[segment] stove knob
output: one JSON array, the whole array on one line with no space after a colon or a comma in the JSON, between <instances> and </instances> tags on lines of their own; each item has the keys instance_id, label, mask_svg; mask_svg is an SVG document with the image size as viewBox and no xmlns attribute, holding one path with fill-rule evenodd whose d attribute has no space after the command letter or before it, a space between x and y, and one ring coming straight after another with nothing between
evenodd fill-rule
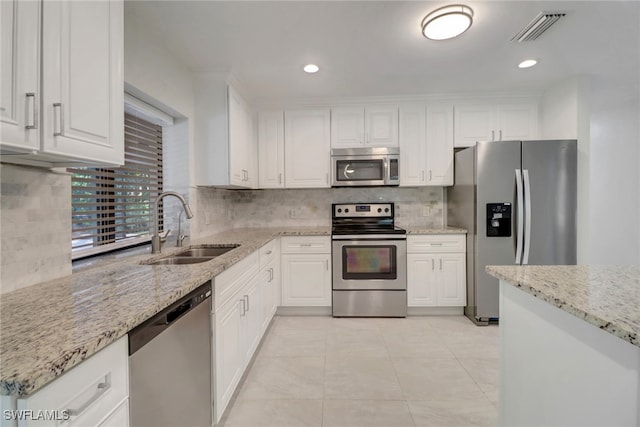
<instances>
[{"instance_id":1,"label":"stove knob","mask_svg":"<svg viewBox=\"0 0 640 427\"><path fill-rule=\"evenodd\" d=\"M389 208L385 208L384 210L386 214L387 213L389 212Z\"/></svg>"},{"instance_id":2,"label":"stove knob","mask_svg":"<svg viewBox=\"0 0 640 427\"><path fill-rule=\"evenodd\" d=\"M342 211L342 209L340 208L336 211L339 213L343 212Z\"/></svg>"},{"instance_id":3,"label":"stove knob","mask_svg":"<svg viewBox=\"0 0 640 427\"><path fill-rule=\"evenodd\" d=\"M379 207L377 210L378 213L381 213L382 211L381 207L380 209Z\"/></svg>"},{"instance_id":4,"label":"stove knob","mask_svg":"<svg viewBox=\"0 0 640 427\"><path fill-rule=\"evenodd\" d=\"M347 208L345 208L345 213L348 213L349 211L349 209Z\"/></svg>"}]
</instances>

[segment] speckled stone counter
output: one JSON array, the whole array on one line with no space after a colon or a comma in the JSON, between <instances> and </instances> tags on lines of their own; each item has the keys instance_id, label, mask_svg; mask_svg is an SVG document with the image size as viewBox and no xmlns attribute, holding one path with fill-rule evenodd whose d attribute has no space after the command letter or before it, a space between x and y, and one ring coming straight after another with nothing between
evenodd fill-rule
<instances>
[{"instance_id":1,"label":"speckled stone counter","mask_svg":"<svg viewBox=\"0 0 640 427\"><path fill-rule=\"evenodd\" d=\"M462 228L454 227L433 227L411 226L406 227L406 229L408 234L466 234L467 230Z\"/></svg>"},{"instance_id":2,"label":"speckled stone counter","mask_svg":"<svg viewBox=\"0 0 640 427\"><path fill-rule=\"evenodd\" d=\"M493 276L503 280L524 291L636 346L640 347L640 266L487 266L486 271Z\"/></svg>"},{"instance_id":3,"label":"speckled stone counter","mask_svg":"<svg viewBox=\"0 0 640 427\"><path fill-rule=\"evenodd\" d=\"M240 244L240 247L210 261L198 264L161 266L139 265L142 261L169 256L186 248L163 248L163 253L151 256L145 248L139 254L120 260L113 260L105 265L89 266L71 276L17 290L0 296L0 395L25 396L31 394L55 378L122 336L145 320L239 261L277 236L286 235L330 235L330 227L314 228L266 229L234 229L193 241L191 245L212 244L216 245Z\"/></svg>"}]
</instances>

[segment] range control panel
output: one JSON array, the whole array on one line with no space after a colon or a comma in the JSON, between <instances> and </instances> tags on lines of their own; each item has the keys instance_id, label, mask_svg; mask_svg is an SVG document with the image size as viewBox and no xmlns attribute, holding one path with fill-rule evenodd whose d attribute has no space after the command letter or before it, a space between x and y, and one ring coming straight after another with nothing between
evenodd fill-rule
<instances>
[{"instance_id":1,"label":"range control panel","mask_svg":"<svg viewBox=\"0 0 640 427\"><path fill-rule=\"evenodd\" d=\"M512 235L511 226L511 216L512 208L511 203L488 203L486 206L486 235L489 237L508 237Z\"/></svg>"},{"instance_id":2,"label":"range control panel","mask_svg":"<svg viewBox=\"0 0 640 427\"><path fill-rule=\"evenodd\" d=\"M382 203L378 204L370 203L362 203L360 204L333 204L333 217L336 218L373 217L392 218L394 214L394 203Z\"/></svg>"}]
</instances>

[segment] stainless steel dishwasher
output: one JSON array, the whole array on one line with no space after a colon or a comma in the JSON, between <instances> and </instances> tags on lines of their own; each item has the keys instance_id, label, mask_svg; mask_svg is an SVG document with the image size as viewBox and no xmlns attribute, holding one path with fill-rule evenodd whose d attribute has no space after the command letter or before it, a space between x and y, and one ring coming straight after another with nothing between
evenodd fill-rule
<instances>
[{"instance_id":1,"label":"stainless steel dishwasher","mask_svg":"<svg viewBox=\"0 0 640 427\"><path fill-rule=\"evenodd\" d=\"M211 427L213 406L211 368L212 335L211 326L211 281L198 288L132 330L129 334L130 403L130 419L132 427L159 426Z\"/></svg>"}]
</instances>

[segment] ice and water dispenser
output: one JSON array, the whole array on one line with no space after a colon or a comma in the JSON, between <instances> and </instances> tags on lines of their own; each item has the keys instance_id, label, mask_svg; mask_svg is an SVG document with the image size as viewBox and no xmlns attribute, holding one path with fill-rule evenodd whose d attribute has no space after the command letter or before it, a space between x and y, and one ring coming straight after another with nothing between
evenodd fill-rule
<instances>
[{"instance_id":1,"label":"ice and water dispenser","mask_svg":"<svg viewBox=\"0 0 640 427\"><path fill-rule=\"evenodd\" d=\"M486 206L487 218L486 233L487 237L507 237L511 236L511 216L512 208L511 203L487 203Z\"/></svg>"}]
</instances>

